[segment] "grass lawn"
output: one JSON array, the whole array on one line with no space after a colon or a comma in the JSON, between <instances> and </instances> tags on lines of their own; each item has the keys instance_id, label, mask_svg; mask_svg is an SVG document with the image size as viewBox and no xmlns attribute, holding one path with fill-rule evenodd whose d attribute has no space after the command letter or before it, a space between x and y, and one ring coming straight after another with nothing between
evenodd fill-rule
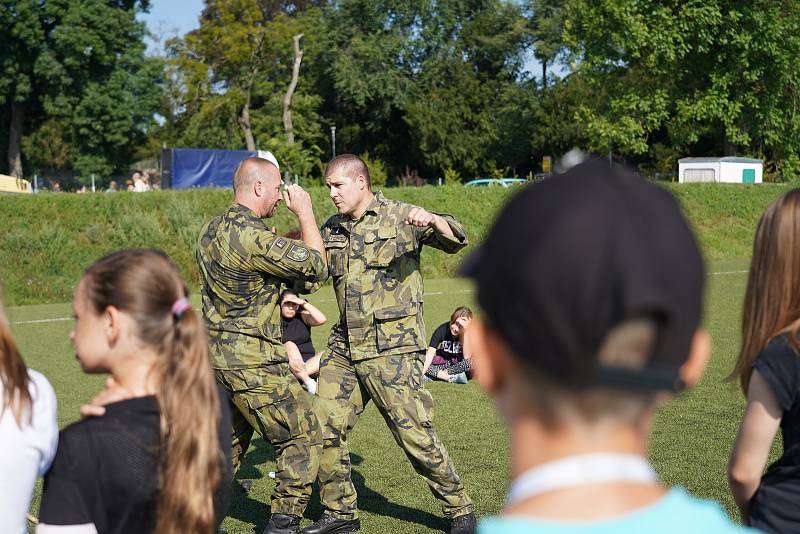
<instances>
[{"instance_id":1,"label":"grass lawn","mask_svg":"<svg viewBox=\"0 0 800 534\"><path fill-rule=\"evenodd\" d=\"M659 412L651 446L651 458L666 484L680 484L701 497L717 499L733 514L734 504L728 492L725 471L727 459L744 403L738 388L722 381L731 368L738 349L740 311L746 280L747 261L713 262L709 267L705 322L715 342L709 370L697 389L669 404ZM438 505L396 444L377 411L370 406L350 437L353 476L359 496L363 532L419 533L440 531L447 527ZM437 403L434 421L440 436L449 450L480 515L496 513L502 506L508 478L508 447L500 418L477 384L459 385L428 383ZM79 406L101 388L103 377L82 375L68 338L72 323L69 303L15 307L8 309L13 331L27 364L45 374L54 386L59 400L59 424L65 425L77 419ZM260 533L267 522L272 481L266 474L275 468L273 450L261 440L254 440L238 476L255 480L249 494L235 487L233 502L222 528L231 533ZM428 333L448 318L454 306L474 303L474 294L467 283L453 278L426 282L425 310ZM331 320L336 318L336 306L329 285L311 299ZM322 511L315 493L305 517L315 519ZM327 326L312 330L316 347L324 347ZM37 489L31 511L37 515L40 485Z\"/></svg>"}]
</instances>

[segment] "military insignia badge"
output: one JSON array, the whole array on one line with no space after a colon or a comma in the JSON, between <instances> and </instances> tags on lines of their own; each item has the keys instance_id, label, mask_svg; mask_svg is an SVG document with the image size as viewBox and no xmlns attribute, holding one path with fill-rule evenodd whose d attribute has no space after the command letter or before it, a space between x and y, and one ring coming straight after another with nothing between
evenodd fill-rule
<instances>
[{"instance_id":1,"label":"military insignia badge","mask_svg":"<svg viewBox=\"0 0 800 534\"><path fill-rule=\"evenodd\" d=\"M285 239L281 238L278 238L275 242L275 246L280 249L284 248L284 247L286 244L287 243Z\"/></svg>"},{"instance_id":2,"label":"military insignia badge","mask_svg":"<svg viewBox=\"0 0 800 534\"><path fill-rule=\"evenodd\" d=\"M309 251L305 248L293 244L287 253L287 257L292 260L299 262L302 262L308 259L309 255Z\"/></svg>"}]
</instances>

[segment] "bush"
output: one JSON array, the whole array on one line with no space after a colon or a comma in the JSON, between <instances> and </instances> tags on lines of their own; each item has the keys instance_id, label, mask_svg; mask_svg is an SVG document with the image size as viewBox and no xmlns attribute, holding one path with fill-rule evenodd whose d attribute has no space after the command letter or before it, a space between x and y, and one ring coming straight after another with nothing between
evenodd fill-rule
<instances>
[{"instance_id":1,"label":"bush","mask_svg":"<svg viewBox=\"0 0 800 534\"><path fill-rule=\"evenodd\" d=\"M96 259L115 250L130 247L153 247L162 249L174 259L190 286L197 289L199 281L194 255L198 233L207 220L223 211L232 201L232 191L219 189L192 190L79 195L46 193L35 195L3 196L0 205L0 273L6 305L15 305L68 301L83 270ZM710 259L749 258L758 218L769 203L790 188L788 184L776 185L664 184L678 198L698 235L706 257ZM384 189L387 197L405 201L437 212L452 214L465 225L472 246L483 239L497 211L514 188L466 188L460 185ZM423 251L423 274L427 277L451 277L466 251L448 255L426 247ZM322 224L335 211L325 187L309 188L318 222ZM297 227L296 220L282 206L272 221L280 234ZM524 234L514 237L525 241Z\"/></svg>"},{"instance_id":2,"label":"bush","mask_svg":"<svg viewBox=\"0 0 800 534\"><path fill-rule=\"evenodd\" d=\"M371 159L366 151L360 156L367 166L369 170L372 186L376 188L381 188L386 185L388 178L387 172L384 163L379 159Z\"/></svg>"}]
</instances>

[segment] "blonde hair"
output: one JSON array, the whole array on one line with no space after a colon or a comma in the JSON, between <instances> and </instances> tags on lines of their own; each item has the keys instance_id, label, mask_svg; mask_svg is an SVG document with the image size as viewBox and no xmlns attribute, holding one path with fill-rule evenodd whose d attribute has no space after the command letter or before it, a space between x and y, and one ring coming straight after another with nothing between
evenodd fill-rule
<instances>
[{"instance_id":1,"label":"blonde hair","mask_svg":"<svg viewBox=\"0 0 800 534\"><path fill-rule=\"evenodd\" d=\"M789 343L799 352L798 333L800 329L800 189L793 189L780 197L767 207L760 220L756 232L743 309L742 326L742 343L737 362L728 379L738 378L743 392L747 394L753 362L770 341L781 334L788 333Z\"/></svg>"},{"instance_id":2,"label":"blonde hair","mask_svg":"<svg viewBox=\"0 0 800 534\"><path fill-rule=\"evenodd\" d=\"M32 416L32 400L29 389L30 382L25 364L12 337L9 325L2 304L0 304L0 381L3 387L3 397L0 406L0 416L6 409L10 409L19 427L25 422L30 424Z\"/></svg>"},{"instance_id":3,"label":"blonde hair","mask_svg":"<svg viewBox=\"0 0 800 534\"><path fill-rule=\"evenodd\" d=\"M153 370L159 383L157 395L161 414L160 488L154 532L165 534L188 532L197 533L214 533L216 524L214 496L221 482L221 463L223 458L218 439L220 403L213 373L209 363L206 333L199 317L192 308L174 314L173 306L178 300L186 297L188 292L175 264L162 252L150 249L131 249L117 252L99 260L87 269L81 284L88 303L98 315L111 305L131 315L136 323L136 338L159 355Z\"/></svg>"}]
</instances>

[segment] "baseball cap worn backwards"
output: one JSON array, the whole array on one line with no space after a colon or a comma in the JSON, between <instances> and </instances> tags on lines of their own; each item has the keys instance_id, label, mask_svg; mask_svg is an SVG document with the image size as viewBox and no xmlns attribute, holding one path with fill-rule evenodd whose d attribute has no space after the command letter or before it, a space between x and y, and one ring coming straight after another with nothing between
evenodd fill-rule
<instances>
[{"instance_id":1,"label":"baseball cap worn backwards","mask_svg":"<svg viewBox=\"0 0 800 534\"><path fill-rule=\"evenodd\" d=\"M704 281L704 264L695 239L672 194L621 167L593 158L547 180L527 187L516 194L500 212L485 241L464 260L459 273L477 281L478 300L492 326L530 368L569 388L605 387L615 389L650 391L682 389L677 370L687 360L693 335L701 321ZM609 332L642 319L655 328L648 359L633 363L601 357Z\"/></svg>"}]
</instances>

